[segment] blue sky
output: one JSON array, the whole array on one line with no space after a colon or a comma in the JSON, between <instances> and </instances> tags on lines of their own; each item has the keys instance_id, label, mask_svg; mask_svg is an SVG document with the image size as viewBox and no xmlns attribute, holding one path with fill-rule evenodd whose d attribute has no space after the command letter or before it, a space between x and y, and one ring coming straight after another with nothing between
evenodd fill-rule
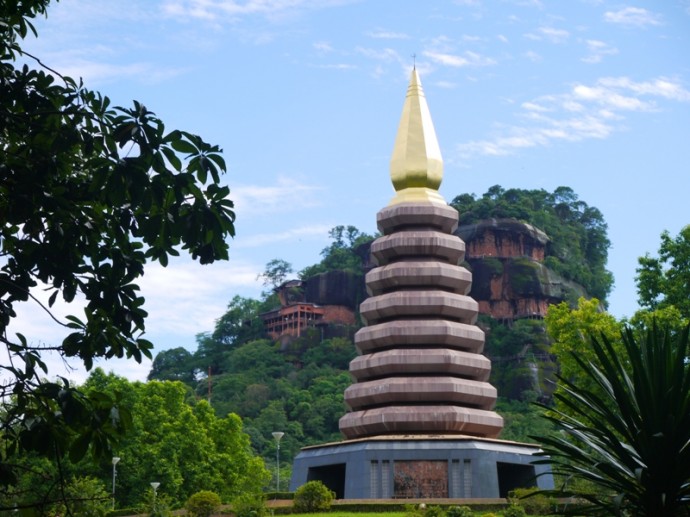
<instances>
[{"instance_id":1,"label":"blue sky","mask_svg":"<svg viewBox=\"0 0 690 517\"><path fill-rule=\"evenodd\" d=\"M524 189L572 187L582 201L601 210L610 229L609 268L616 278L609 309L616 317L630 316L637 308L634 278L638 257L658 250L662 230L675 235L690 222L690 0L639 2L599 0L542 1L538 0L169 0L64 0L50 6L47 19L36 22L39 38L23 45L48 65L109 96L118 106L140 100L173 128L194 132L223 148L229 171L225 178L237 209L237 230L229 262L202 267L182 258L166 269L151 265L141 283L150 314L147 332L158 350L179 346L195 349L195 334L211 330L233 295L258 296L263 288L256 278L270 259L284 258L298 270L317 261L332 226L351 224L368 233L375 232L375 215L394 195L387 170L413 58L419 71L444 159L445 173L440 192L448 200L461 193L483 194L492 185ZM16 327L35 342L52 342L61 334L48 317L28 305ZM118 361L102 365L134 379L143 379L151 366Z\"/></svg>"}]
</instances>

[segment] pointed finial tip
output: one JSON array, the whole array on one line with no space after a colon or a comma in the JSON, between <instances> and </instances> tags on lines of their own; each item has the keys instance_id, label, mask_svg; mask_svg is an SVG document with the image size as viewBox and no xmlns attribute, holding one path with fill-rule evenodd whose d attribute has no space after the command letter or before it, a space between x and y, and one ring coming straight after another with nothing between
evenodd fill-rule
<instances>
[{"instance_id":1,"label":"pointed finial tip","mask_svg":"<svg viewBox=\"0 0 690 517\"><path fill-rule=\"evenodd\" d=\"M443 175L443 162L429 111L416 68L413 68L411 76L390 164L391 178L397 194L392 203L403 202L428 201L445 204L438 191Z\"/></svg>"}]
</instances>

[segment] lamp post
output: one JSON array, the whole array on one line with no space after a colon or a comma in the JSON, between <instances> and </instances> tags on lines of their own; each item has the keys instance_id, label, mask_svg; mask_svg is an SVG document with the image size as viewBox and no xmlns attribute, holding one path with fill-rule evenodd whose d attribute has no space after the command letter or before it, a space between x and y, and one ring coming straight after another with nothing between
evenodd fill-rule
<instances>
[{"instance_id":1,"label":"lamp post","mask_svg":"<svg viewBox=\"0 0 690 517\"><path fill-rule=\"evenodd\" d=\"M279 463L280 459L280 439L284 436L284 432L273 432L272 435L276 442L277 449L276 450L276 492L280 492L280 467Z\"/></svg>"},{"instance_id":2,"label":"lamp post","mask_svg":"<svg viewBox=\"0 0 690 517\"><path fill-rule=\"evenodd\" d=\"M155 509L156 501L157 489L160 485L160 482L151 482L150 484L153 490L153 500L152 509L155 514L156 507Z\"/></svg>"},{"instance_id":3,"label":"lamp post","mask_svg":"<svg viewBox=\"0 0 690 517\"><path fill-rule=\"evenodd\" d=\"M115 507L115 494L116 478L117 474L116 467L117 463L120 461L120 457L113 457L112 460L112 468L113 466L112 475L112 508L114 511Z\"/></svg>"}]
</instances>

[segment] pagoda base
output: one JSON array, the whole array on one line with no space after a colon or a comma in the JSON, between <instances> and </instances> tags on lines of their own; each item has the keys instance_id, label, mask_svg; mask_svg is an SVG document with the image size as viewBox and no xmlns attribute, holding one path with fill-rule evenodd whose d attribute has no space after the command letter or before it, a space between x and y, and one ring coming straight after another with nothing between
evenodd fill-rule
<instances>
[{"instance_id":1,"label":"pagoda base","mask_svg":"<svg viewBox=\"0 0 690 517\"><path fill-rule=\"evenodd\" d=\"M334 492L337 499L393 499L444 498L459 499L482 498L505 498L512 489L535 487L548 490L555 486L549 466L533 464L540 449L536 445L466 436L438 435L393 435L355 439L303 448L294 460L290 489L294 491L308 481L319 480Z\"/></svg>"}]
</instances>

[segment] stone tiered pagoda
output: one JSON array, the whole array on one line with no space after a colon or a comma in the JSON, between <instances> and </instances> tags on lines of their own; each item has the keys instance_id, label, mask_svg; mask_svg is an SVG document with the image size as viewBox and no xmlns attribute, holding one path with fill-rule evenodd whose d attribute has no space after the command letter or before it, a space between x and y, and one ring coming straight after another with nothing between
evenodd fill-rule
<instances>
[{"instance_id":1,"label":"stone tiered pagoda","mask_svg":"<svg viewBox=\"0 0 690 517\"><path fill-rule=\"evenodd\" d=\"M478 304L467 295L471 287L471 274L459 264L463 261L465 249L463 241L453 234L458 225L458 212L444 201L438 192L443 170L443 164L428 108L415 69L409 86L391 162L391 176L397 193L389 205L377 214L378 229L383 235L372 244L371 253L378 266L367 274L366 283L370 297L361 304L360 313L367 325L356 334L355 343L360 356L350 363L350 372L357 382L345 391L345 401L351 411L340 420L340 430L347 439L394 433L448 433L497 438L503 426L502 418L492 411L496 401L496 390L487 382L491 368L490 361L483 356L484 332L475 325L478 313Z\"/></svg>"},{"instance_id":2,"label":"stone tiered pagoda","mask_svg":"<svg viewBox=\"0 0 690 517\"><path fill-rule=\"evenodd\" d=\"M488 382L491 364L482 354L485 334L475 325L478 312L477 302L468 296L472 281L471 274L461 265L465 250L464 242L454 234L459 216L438 192L444 168L432 121L417 72L413 69L391 161L391 177L396 193L389 205L378 213L377 222L382 236L373 243L370 251L377 265L365 278L370 297L361 304L360 312L367 325L356 334L355 342L359 356L349 364L354 383L345 391L344 398L349 410L339 421L345 441L303 448L294 461L291 490L310 480L320 480L334 491L338 498L355 499L380 498L503 498L514 488L535 486L552 487L553 479L545 467L532 465L538 446L497 440L504 421L493 409L498 394Z\"/></svg>"}]
</instances>

